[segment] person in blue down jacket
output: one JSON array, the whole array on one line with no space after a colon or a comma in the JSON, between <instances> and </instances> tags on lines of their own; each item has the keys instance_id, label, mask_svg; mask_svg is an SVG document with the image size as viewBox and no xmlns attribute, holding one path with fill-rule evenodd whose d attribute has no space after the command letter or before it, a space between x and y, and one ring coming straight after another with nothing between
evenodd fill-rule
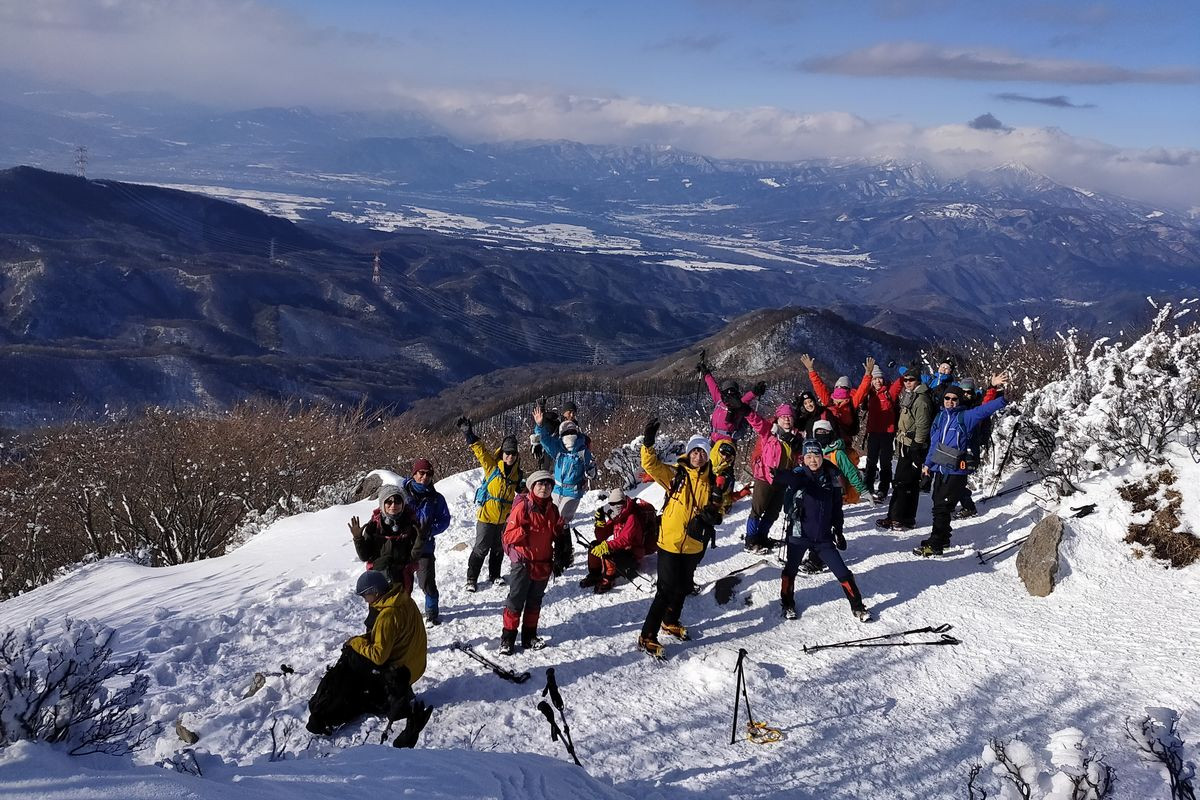
<instances>
[{"instance_id":1,"label":"person in blue down jacket","mask_svg":"<svg viewBox=\"0 0 1200 800\"><path fill-rule=\"evenodd\" d=\"M968 477L975 469L977 460L970 450L972 436L983 422L1007 405L1003 394L974 408L964 409L962 405L964 390L955 384L944 387L942 398L942 406L931 427L929 448L922 471L924 475L932 475L932 533L913 552L921 557L940 556L949 544L951 533L951 514L966 486ZM1007 385L1008 373L999 373L992 376L991 385L998 390Z\"/></svg>"},{"instance_id":2,"label":"person in blue down jacket","mask_svg":"<svg viewBox=\"0 0 1200 800\"><path fill-rule=\"evenodd\" d=\"M596 466L588 444L588 439L569 421L563 423L557 435L543 426L544 414L541 407L535 407L533 414L535 430L546 453L554 458L554 478L553 501L565 526L569 526L579 505L580 500L587 490L588 477L595 472Z\"/></svg>"},{"instance_id":3,"label":"person in blue down jacket","mask_svg":"<svg viewBox=\"0 0 1200 800\"><path fill-rule=\"evenodd\" d=\"M409 508L414 512L418 525L418 539L413 549L413 555L416 562L416 581L425 595L425 618L428 624L440 624L439 597L435 574L435 537L449 527L450 513L445 499L434 487L434 467L427 458L419 458L413 464L413 475L402 483L402 488L408 499Z\"/></svg>"},{"instance_id":4,"label":"person in blue down jacket","mask_svg":"<svg viewBox=\"0 0 1200 800\"><path fill-rule=\"evenodd\" d=\"M785 487L786 537L786 563L782 572L780 589L782 612L785 619L797 619L793 589L797 571L806 552L818 555L829 567L839 582L856 618L864 622L872 619L853 575L847 567L838 551L846 549L842 495L843 477L837 467L825 459L820 444L810 438L801 445L801 466L776 473L776 483Z\"/></svg>"}]
</instances>

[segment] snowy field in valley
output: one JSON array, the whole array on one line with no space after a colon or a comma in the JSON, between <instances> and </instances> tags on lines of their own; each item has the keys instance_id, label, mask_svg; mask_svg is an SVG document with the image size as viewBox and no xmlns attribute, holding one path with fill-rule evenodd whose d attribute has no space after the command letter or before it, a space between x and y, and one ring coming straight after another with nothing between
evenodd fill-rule
<instances>
[{"instance_id":1,"label":"snowy field in valley","mask_svg":"<svg viewBox=\"0 0 1200 800\"><path fill-rule=\"evenodd\" d=\"M473 542L476 470L440 481L455 521L437 540L443 624L429 629L428 669L415 690L437 708L415 751L378 746L384 721L370 718L324 741L304 732L307 699L346 638L360 631L365 608L350 590L359 571L346 524L351 515L370 516L373 501L283 519L224 558L156 570L114 558L91 565L0 605L0 626L16 626L35 616L92 618L118 629L117 656L145 650L150 660L149 714L164 727L150 747L129 759L95 756L71 758L45 745L23 743L0 751L0 798L330 798L408 795L436 798L964 798L967 772L991 738L1019 736L1038 751L1057 730L1077 726L1117 770L1117 798L1166 797L1167 787L1155 767L1140 761L1125 733L1126 718L1143 716L1145 706L1167 706L1182 713L1181 733L1193 759L1200 726L1195 680L1200 673L1200 567L1171 571L1122 542L1131 512L1114 490L1128 475L1119 469L1056 509L1042 508L1030 493L1018 492L981 507L982 517L956 524L952 557L920 561L909 552L929 527L906 534L877 531L871 523L881 512L861 504L848 510L849 563L877 619L866 626L855 620L830 574L797 578L798 621L778 617L778 566L773 562L745 573L731 602L718 606L711 587L687 602L682 618L697 638L684 644L663 636L669 660L654 662L633 646L651 596L626 583L599 597L576 585L585 572L584 555L548 589L541 628L550 646L505 660L534 676L521 686L506 682L448 646L457 639L495 659L505 588L463 589L469 542ZM973 551L1022 535L1048 510L1062 511L1096 502L1096 513L1066 522L1059 587L1047 599L1029 597L1015 573L1015 551L981 567ZM806 655L803 646L948 623L961 645L830 650ZM785 733L781 743L729 742L738 647L749 650L746 675L753 713ZM749 500L738 502L696 575L699 584L759 560L740 549ZM571 765L537 709L547 666L555 668L584 772ZM194 748L203 778L154 766L185 748L173 730L177 719L201 736ZM1200 469L1184 457L1175 461L1189 524L1200 528ZM277 672L283 662L296 669L293 675L271 674L262 690L245 698L255 672ZM284 759L272 761L272 725L283 738ZM578 520L590 520L595 492L583 502ZM662 491L649 486L641 496L658 501ZM919 519L928 520L929 498L924 496Z\"/></svg>"}]
</instances>

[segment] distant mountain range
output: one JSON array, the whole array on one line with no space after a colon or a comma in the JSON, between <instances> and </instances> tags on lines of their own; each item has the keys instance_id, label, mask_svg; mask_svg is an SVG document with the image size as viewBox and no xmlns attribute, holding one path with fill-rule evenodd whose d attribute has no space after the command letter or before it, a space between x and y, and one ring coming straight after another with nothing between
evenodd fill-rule
<instances>
[{"instance_id":1,"label":"distant mountain range","mask_svg":"<svg viewBox=\"0 0 1200 800\"><path fill-rule=\"evenodd\" d=\"M355 397L406 404L471 376L530 363L623 363L667 354L758 308L815 307L908 341L1003 333L1024 316L1042 318L1045 327L1117 328L1144 315L1146 294L1172 297L1200 295L1200 226L1185 214L1057 183L1016 163L948 180L919 162L832 160L781 163L716 159L667 147L616 147L558 141L467 144L415 113L322 113L300 108L218 113L154 95L101 96L41 88L0 90L0 163L45 165L69 172L75 144L88 145L90 174L122 179L87 181L26 168L0 173L0 264L3 268L3 360L23 379L0 409L0 419L38 409L147 402L220 406L256 390L342 401ZM381 249L384 282L370 283L370 260Z\"/></svg>"}]
</instances>

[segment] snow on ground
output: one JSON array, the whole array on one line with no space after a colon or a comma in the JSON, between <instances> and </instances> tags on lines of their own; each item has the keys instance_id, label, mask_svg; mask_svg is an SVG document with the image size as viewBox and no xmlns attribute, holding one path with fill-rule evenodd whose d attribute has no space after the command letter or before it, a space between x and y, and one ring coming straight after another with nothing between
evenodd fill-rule
<instances>
[{"instance_id":1,"label":"snow on ground","mask_svg":"<svg viewBox=\"0 0 1200 800\"><path fill-rule=\"evenodd\" d=\"M262 212L294 221L300 221L305 219L304 211L318 211L332 202L330 199L283 193L208 185L156 183L147 183L153 186L203 194L209 196L238 203Z\"/></svg>"},{"instance_id":2,"label":"snow on ground","mask_svg":"<svg viewBox=\"0 0 1200 800\"><path fill-rule=\"evenodd\" d=\"M685 644L664 638L670 659L655 663L633 648L650 596L627 583L600 597L575 586L585 571L582 551L565 577L551 582L541 622L550 647L507 660L535 677L523 685L508 684L448 647L459 639L495 657L504 589L488 587L471 596L462 587L473 524L472 492L480 470L442 480L456 522L437 540L444 625L429 629L429 670L415 688L436 710L416 752L379 746L380 720L350 726L331 741L311 739L302 729L307 698L345 639L359 630L366 610L350 590L358 571L346 522L371 513L371 501L300 515L278 522L227 557L155 570L112 558L0 605L0 626L18 625L34 615L93 617L120 630L118 654L144 649L150 657L150 714L166 728L135 769L112 759L69 760L43 746L16 746L0 752L0 797L288 798L292 800L412 791L432 797L845 798L937 798L962 796L968 769L991 737L1020 735L1035 748L1068 725L1083 730L1119 771L1118 797L1163 796L1163 783L1153 769L1138 762L1123 732L1124 720L1152 704L1182 712L1181 732L1192 748L1200 736L1200 710L1193 683L1200 670L1200 568L1167 570L1149 558L1135 559L1123 539L1129 508L1114 497L1124 468L1063 505L1099 504L1096 514L1067 523L1061 584L1048 599L1028 597L1015 573L1014 553L980 567L971 550L1021 536L1044 512L1029 493L982 505L983 517L956 524L955 542L967 547L945 560L917 560L908 551L929 529L903 535L874 529L877 510L859 506L848 510L848 559L878 621L858 624L829 574L797 578L798 622L783 622L777 614L778 568L772 563L747 573L731 603L719 607L710 590L689 599L682 616L697 638ZM777 744L728 743L738 647L749 650L746 677L754 715L782 729L787 739ZM961 646L838 649L806 655L803 645L951 623ZM579 755L594 783L571 766L535 708L549 666L555 667ZM720 530L719 546L698 569L698 584L758 560L740 550L749 501L740 502ZM172 729L179 718L202 737L196 747L206 777L183 776L149 765L183 748ZM1200 466L1176 464L1194 529ZM269 762L272 723L291 722L286 761ZM269 677L264 689L244 699L254 671L276 671L286 661L297 674ZM597 499L586 498L577 519L588 521Z\"/></svg>"}]
</instances>

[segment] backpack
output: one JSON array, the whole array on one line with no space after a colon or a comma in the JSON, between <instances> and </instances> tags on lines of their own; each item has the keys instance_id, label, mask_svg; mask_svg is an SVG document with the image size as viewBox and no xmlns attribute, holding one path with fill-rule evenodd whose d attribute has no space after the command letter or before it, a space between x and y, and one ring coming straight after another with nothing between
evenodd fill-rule
<instances>
[{"instance_id":1,"label":"backpack","mask_svg":"<svg viewBox=\"0 0 1200 800\"><path fill-rule=\"evenodd\" d=\"M481 484L475 492L475 503L477 507L483 507L490 499L503 506L507 504L511 505L511 501L494 496L489 493L488 488L494 478L499 477L508 485L517 486L520 481L520 476L514 479L506 478L497 463L484 477Z\"/></svg>"},{"instance_id":2,"label":"backpack","mask_svg":"<svg viewBox=\"0 0 1200 800\"><path fill-rule=\"evenodd\" d=\"M645 552L652 552L657 549L658 536L661 523L661 516L651 503L635 498L633 511L642 527L643 537L643 548Z\"/></svg>"}]
</instances>

